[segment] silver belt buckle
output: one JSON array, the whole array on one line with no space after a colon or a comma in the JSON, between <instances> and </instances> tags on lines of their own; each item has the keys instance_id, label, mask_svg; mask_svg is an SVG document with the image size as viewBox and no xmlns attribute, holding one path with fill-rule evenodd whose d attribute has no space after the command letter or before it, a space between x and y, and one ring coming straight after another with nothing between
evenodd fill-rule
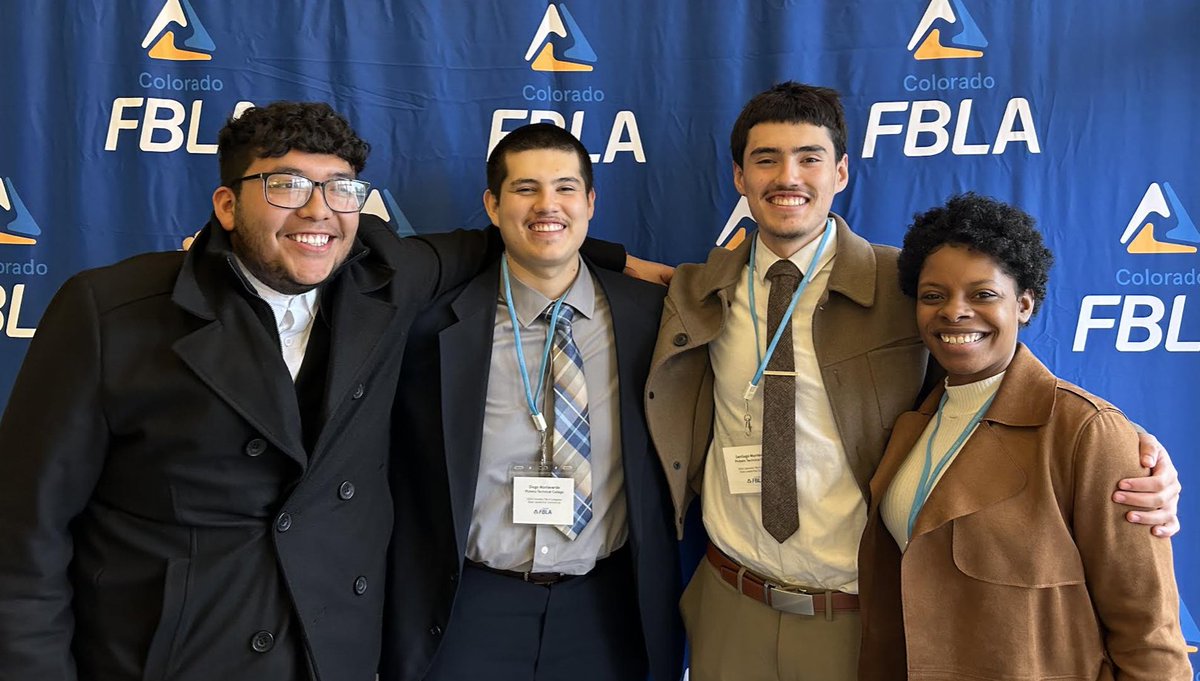
<instances>
[{"instance_id":1,"label":"silver belt buckle","mask_svg":"<svg viewBox=\"0 0 1200 681\"><path fill-rule=\"evenodd\" d=\"M811 616L815 616L814 599L813 595L794 591L789 591L768 583L767 587L768 599L768 605L774 609L790 613Z\"/></svg>"}]
</instances>

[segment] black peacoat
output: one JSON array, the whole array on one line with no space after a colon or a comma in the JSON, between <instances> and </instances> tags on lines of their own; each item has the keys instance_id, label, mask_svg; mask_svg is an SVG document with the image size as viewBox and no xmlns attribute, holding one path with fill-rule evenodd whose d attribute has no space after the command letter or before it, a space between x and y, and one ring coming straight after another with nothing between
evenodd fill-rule
<instances>
[{"instance_id":1,"label":"black peacoat","mask_svg":"<svg viewBox=\"0 0 1200 681\"><path fill-rule=\"evenodd\" d=\"M330 345L319 429L306 449L295 388L283 361L272 315L234 266L226 233L212 220L188 253L154 253L77 275L65 284L48 308L31 345L0 425L0 680L176 681L373 680L379 655L385 557L393 516L387 480L391 411L407 330L418 310L441 292L474 274L500 242L493 231L400 240L379 220L364 215L351 257L322 288L319 312L328 324Z\"/></svg>"}]
</instances>

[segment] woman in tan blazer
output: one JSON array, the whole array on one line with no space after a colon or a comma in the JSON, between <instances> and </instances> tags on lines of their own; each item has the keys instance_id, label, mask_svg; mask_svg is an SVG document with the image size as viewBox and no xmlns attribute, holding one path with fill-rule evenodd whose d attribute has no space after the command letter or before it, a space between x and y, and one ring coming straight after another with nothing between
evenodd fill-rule
<instances>
[{"instance_id":1,"label":"woman in tan blazer","mask_svg":"<svg viewBox=\"0 0 1200 681\"><path fill-rule=\"evenodd\" d=\"M1186 681L1192 676L1180 628L1170 544L1127 522L1109 498L1119 479L1140 474L1134 428L1114 406L1052 375L1017 339L1018 327L1027 323L1044 297L1051 256L1029 216L1015 207L967 193L914 219L899 259L901 288L917 300L916 322L923 340L949 377L919 408L898 418L881 465L872 479L868 521L860 551L863 640L860 668L861 681L996 681L1073 680Z\"/></svg>"}]
</instances>

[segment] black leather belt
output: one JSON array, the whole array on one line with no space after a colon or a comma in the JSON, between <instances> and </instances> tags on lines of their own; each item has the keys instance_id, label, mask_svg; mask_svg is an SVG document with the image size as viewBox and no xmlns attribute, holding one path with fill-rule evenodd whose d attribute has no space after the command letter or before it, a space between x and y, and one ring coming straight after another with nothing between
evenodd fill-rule
<instances>
[{"instance_id":1,"label":"black leather belt","mask_svg":"<svg viewBox=\"0 0 1200 681\"><path fill-rule=\"evenodd\" d=\"M555 572L525 572L499 569L467 559L465 559L466 565L474 568L520 580L536 585L547 586L571 580L580 575L574 575Z\"/></svg>"}]
</instances>

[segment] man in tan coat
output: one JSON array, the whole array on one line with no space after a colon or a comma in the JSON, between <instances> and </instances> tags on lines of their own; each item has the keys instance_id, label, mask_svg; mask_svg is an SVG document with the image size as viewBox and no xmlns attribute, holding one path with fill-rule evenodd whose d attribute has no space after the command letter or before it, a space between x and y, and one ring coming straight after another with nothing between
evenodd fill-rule
<instances>
[{"instance_id":1,"label":"man in tan coat","mask_svg":"<svg viewBox=\"0 0 1200 681\"><path fill-rule=\"evenodd\" d=\"M705 265L681 265L671 284L647 387L646 408L651 433L671 488L679 532L691 497L700 491L705 527L711 542L681 602L691 648L691 680L753 681L779 679L850 681L856 678L860 635L857 552L866 518L868 483L878 465L896 416L915 407L919 395L940 378L915 330L913 303L897 289L896 249L867 243L829 208L849 180L844 114L836 91L788 82L755 96L739 115L731 137L734 181L760 229L733 251L714 249ZM1178 531L1174 510L1178 492L1175 469L1164 455L1154 477L1124 482L1114 501L1161 510L1131 516L1164 537ZM1163 452L1148 435L1141 448L1151 459Z\"/></svg>"}]
</instances>

